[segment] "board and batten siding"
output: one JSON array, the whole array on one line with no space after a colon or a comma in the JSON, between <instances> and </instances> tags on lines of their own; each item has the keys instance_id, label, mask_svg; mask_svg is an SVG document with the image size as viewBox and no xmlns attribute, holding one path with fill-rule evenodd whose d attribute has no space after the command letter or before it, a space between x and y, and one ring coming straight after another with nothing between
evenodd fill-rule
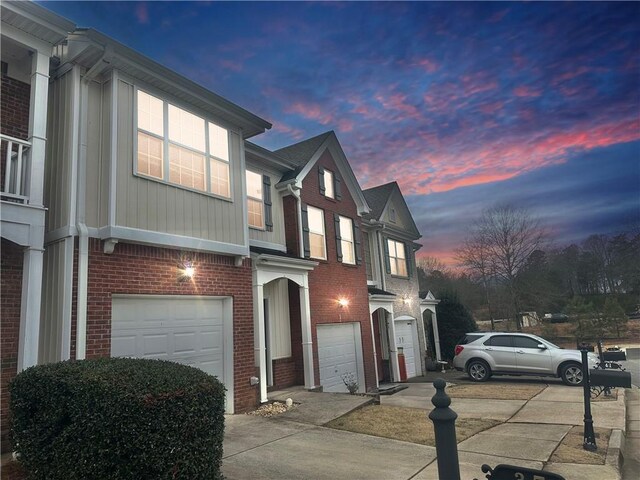
<instances>
[{"instance_id":1,"label":"board and batten siding","mask_svg":"<svg viewBox=\"0 0 640 480\"><path fill-rule=\"evenodd\" d=\"M72 70L50 83L47 125L47 136L44 187L44 203L47 208L46 219L46 232L52 231L70 224L70 212L75 189L72 183L73 176L72 153L74 148L73 115L74 102L78 101L74 96L74 71Z\"/></svg>"},{"instance_id":2,"label":"board and batten siding","mask_svg":"<svg viewBox=\"0 0 640 480\"><path fill-rule=\"evenodd\" d=\"M230 131L230 169L232 202L158 181L134 175L134 137L136 129L134 123L135 87L119 78L117 88L117 164L116 225L126 227L240 245L245 245L244 202L243 188L244 164L241 158L241 135L235 131ZM176 105L189 109L188 105Z\"/></svg>"},{"instance_id":3,"label":"board and batten siding","mask_svg":"<svg viewBox=\"0 0 640 480\"><path fill-rule=\"evenodd\" d=\"M273 231L268 231L264 229L249 228L249 239L279 245L286 249L285 227L284 222L283 199L283 193L276 190L275 186L282 176L282 173L269 170L251 163L247 163L247 170L263 175L269 176L271 181L272 217L273 223Z\"/></svg>"},{"instance_id":4,"label":"board and batten siding","mask_svg":"<svg viewBox=\"0 0 640 480\"><path fill-rule=\"evenodd\" d=\"M104 83L90 82L88 89L86 152L86 185L85 208L85 222L88 227L98 228L108 224L109 180L109 173L111 117L111 80Z\"/></svg>"},{"instance_id":5,"label":"board and batten siding","mask_svg":"<svg viewBox=\"0 0 640 480\"><path fill-rule=\"evenodd\" d=\"M69 346L71 322L72 304L71 286L73 274L73 264L74 242L72 236L49 245L45 249L43 261L42 320L40 324L39 347L39 363L49 363L67 359L69 354L70 344Z\"/></svg>"},{"instance_id":6,"label":"board and batten siding","mask_svg":"<svg viewBox=\"0 0 640 480\"><path fill-rule=\"evenodd\" d=\"M264 286L264 297L268 299L269 311L269 324L270 330L269 335L270 339L271 359L287 358L291 356L291 342L288 287L288 280L284 278L271 281Z\"/></svg>"}]
</instances>

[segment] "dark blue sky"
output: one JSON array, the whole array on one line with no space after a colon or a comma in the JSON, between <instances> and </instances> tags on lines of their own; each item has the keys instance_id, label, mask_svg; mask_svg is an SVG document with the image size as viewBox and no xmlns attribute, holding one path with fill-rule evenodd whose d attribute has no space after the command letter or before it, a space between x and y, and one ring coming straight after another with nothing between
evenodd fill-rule
<instances>
[{"instance_id":1,"label":"dark blue sky","mask_svg":"<svg viewBox=\"0 0 640 480\"><path fill-rule=\"evenodd\" d=\"M580 241L592 233L615 233L640 224L640 4L628 2L438 3L150 2L42 2L45 6L82 26L96 28L274 123L273 130L252 140L268 148L278 148L333 128L364 188L397 179L424 236L422 253L447 259L463 238L466 227L487 207L506 202L527 206L546 223L556 244Z\"/></svg>"}]
</instances>

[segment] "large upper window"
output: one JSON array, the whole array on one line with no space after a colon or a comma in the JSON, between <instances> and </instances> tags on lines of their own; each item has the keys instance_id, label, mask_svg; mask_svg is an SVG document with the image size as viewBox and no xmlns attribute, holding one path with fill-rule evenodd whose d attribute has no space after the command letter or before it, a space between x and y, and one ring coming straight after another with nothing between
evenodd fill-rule
<instances>
[{"instance_id":1,"label":"large upper window","mask_svg":"<svg viewBox=\"0 0 640 480\"><path fill-rule=\"evenodd\" d=\"M262 175L247 170L246 174L247 190L247 198L248 222L250 227L259 228L261 229L265 227L264 218L263 180Z\"/></svg>"},{"instance_id":2,"label":"large upper window","mask_svg":"<svg viewBox=\"0 0 640 480\"><path fill-rule=\"evenodd\" d=\"M136 173L155 178L196 190L212 193L230 199L229 147L228 130L189 112L138 89L137 94L137 168Z\"/></svg>"},{"instance_id":3,"label":"large upper window","mask_svg":"<svg viewBox=\"0 0 640 480\"><path fill-rule=\"evenodd\" d=\"M307 208L308 214L309 236L310 257L321 259L326 259L325 225L324 224L324 214L323 210L309 206Z\"/></svg>"},{"instance_id":4,"label":"large upper window","mask_svg":"<svg viewBox=\"0 0 640 480\"><path fill-rule=\"evenodd\" d=\"M340 234L340 239L342 255L342 263L349 264L355 264L355 254L353 228L353 224L352 219L340 216L339 218Z\"/></svg>"},{"instance_id":5,"label":"large upper window","mask_svg":"<svg viewBox=\"0 0 640 480\"><path fill-rule=\"evenodd\" d=\"M399 242L388 238L389 263L390 265L390 271L392 275L408 277L404 243Z\"/></svg>"}]
</instances>

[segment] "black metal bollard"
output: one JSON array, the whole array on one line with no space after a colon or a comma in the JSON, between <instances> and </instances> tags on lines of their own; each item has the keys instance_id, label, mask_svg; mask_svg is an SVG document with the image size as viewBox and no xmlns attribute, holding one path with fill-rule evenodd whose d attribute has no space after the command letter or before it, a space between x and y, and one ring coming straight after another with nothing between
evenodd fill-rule
<instances>
[{"instance_id":1,"label":"black metal bollard","mask_svg":"<svg viewBox=\"0 0 640 480\"><path fill-rule=\"evenodd\" d=\"M585 410L584 418L583 449L590 451L596 451L597 447L596 443L592 417L591 413L590 396L590 382L587 355L588 350L585 348L581 348L582 365L583 373L584 410Z\"/></svg>"},{"instance_id":2,"label":"black metal bollard","mask_svg":"<svg viewBox=\"0 0 640 480\"><path fill-rule=\"evenodd\" d=\"M429 414L429 418L433 421L435 437L439 479L456 480L460 480L460 473L457 446L455 428L455 421L458 415L449 407L451 400L444 390L446 384L445 380L439 378L432 382L437 391L432 398L432 403L435 407Z\"/></svg>"}]
</instances>

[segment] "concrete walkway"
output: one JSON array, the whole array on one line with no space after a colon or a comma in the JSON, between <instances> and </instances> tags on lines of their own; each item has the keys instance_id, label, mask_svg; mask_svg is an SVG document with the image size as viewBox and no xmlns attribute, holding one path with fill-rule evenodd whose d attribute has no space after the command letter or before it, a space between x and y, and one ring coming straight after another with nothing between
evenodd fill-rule
<instances>
[{"instance_id":1,"label":"concrete walkway","mask_svg":"<svg viewBox=\"0 0 640 480\"><path fill-rule=\"evenodd\" d=\"M370 401L365 397L307 392L293 390L275 395L282 400L288 397L301 404L287 413L271 418L240 415L228 417L224 445L223 472L227 479L349 479L430 480L438 478L435 448L404 442L325 428L320 425ZM583 390L557 385L551 385L531 400L452 399L452 407L461 417L492 418L505 422L460 442L458 448L462 479L485 478L479 468L484 462L492 466L503 463L560 473L567 480L618 480L620 475L612 455L604 465L551 464L548 460L573 425L583 425L583 404L577 401ZM430 400L435 391L430 383L411 383L407 389L390 396L381 396L381 404L421 408L429 412L433 407ZM619 400L593 403L594 426L617 429L620 434L624 428L624 395L620 389Z\"/></svg>"},{"instance_id":2,"label":"concrete walkway","mask_svg":"<svg viewBox=\"0 0 640 480\"><path fill-rule=\"evenodd\" d=\"M636 388L626 390L627 398L626 440L623 453L624 457L624 462L622 470L622 476L623 480L637 480L640 473L640 390Z\"/></svg>"}]
</instances>

